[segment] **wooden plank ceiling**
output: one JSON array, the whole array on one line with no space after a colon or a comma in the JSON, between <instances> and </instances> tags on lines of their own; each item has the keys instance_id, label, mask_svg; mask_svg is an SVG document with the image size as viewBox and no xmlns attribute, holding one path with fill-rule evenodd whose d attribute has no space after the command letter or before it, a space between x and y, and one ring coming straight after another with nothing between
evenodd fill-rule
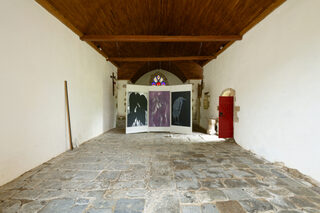
<instances>
[{"instance_id":1,"label":"wooden plank ceiling","mask_svg":"<svg viewBox=\"0 0 320 213\"><path fill-rule=\"evenodd\" d=\"M98 51L112 63L118 67L118 79L127 79L134 82L141 76L151 70L160 68L176 74L181 80L194 79L202 79L202 67L211 60L215 58L235 41L240 40L245 33L285 1L286 0L35 0L77 34L85 41Z\"/></svg>"}]
</instances>

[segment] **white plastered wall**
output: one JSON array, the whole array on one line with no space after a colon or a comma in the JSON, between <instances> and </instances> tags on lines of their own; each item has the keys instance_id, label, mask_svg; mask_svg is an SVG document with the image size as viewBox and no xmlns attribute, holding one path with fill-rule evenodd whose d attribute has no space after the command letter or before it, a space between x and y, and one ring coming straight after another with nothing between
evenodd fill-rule
<instances>
[{"instance_id":1,"label":"white plastered wall","mask_svg":"<svg viewBox=\"0 0 320 213\"><path fill-rule=\"evenodd\" d=\"M242 146L272 161L284 162L287 166L295 168L320 181L320 141L319 137L320 103L320 29L319 25L320 15L319 11L320 5L320 0L289 0L245 35L243 40L235 43L215 60L206 66L204 72L205 87L204 92L209 91L211 96L209 111L202 111L201 125L206 125L206 118L217 116L218 97L225 88L232 88L236 90L236 105L240 106L240 112L238 112L239 122L235 124L235 140Z\"/></svg>"},{"instance_id":2,"label":"white plastered wall","mask_svg":"<svg viewBox=\"0 0 320 213\"><path fill-rule=\"evenodd\" d=\"M0 186L25 172L56 156L69 148L69 144L66 129L66 117L64 87L64 80L68 80L72 130L74 141L79 144L108 130L115 125L115 105L112 93L112 85L110 75L116 69L109 63L99 54L50 14L34 1L24 0L12 0L8 1L1 1L0 12L0 30L1 34L0 45L0 95L1 99L0 110Z\"/></svg>"}]
</instances>

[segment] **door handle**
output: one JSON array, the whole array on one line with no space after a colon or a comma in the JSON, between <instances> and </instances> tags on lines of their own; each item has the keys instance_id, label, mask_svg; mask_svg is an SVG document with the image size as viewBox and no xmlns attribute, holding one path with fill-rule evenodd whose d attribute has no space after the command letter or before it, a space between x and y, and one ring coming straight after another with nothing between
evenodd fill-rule
<instances>
[{"instance_id":1,"label":"door handle","mask_svg":"<svg viewBox=\"0 0 320 213\"><path fill-rule=\"evenodd\" d=\"M219 112L219 117L222 117L223 113L221 112Z\"/></svg>"}]
</instances>

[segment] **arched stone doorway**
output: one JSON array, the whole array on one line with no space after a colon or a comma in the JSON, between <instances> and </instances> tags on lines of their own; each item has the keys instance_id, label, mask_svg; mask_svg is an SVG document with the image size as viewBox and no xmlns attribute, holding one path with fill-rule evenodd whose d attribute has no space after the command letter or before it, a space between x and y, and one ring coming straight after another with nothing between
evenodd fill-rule
<instances>
[{"instance_id":1,"label":"arched stone doorway","mask_svg":"<svg viewBox=\"0 0 320 213\"><path fill-rule=\"evenodd\" d=\"M235 98L236 91L234 89L230 88L229 88L227 89L226 89L222 91L220 96L231 96Z\"/></svg>"}]
</instances>

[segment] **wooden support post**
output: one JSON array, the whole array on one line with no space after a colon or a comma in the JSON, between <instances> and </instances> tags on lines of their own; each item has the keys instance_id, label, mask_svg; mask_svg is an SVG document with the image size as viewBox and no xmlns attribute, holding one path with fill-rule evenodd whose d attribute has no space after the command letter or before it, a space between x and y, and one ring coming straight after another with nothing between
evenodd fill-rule
<instances>
[{"instance_id":1,"label":"wooden support post","mask_svg":"<svg viewBox=\"0 0 320 213\"><path fill-rule=\"evenodd\" d=\"M69 135L70 149L73 150L72 136L71 127L70 114L69 103L68 92L68 88L67 81L65 81L65 95L66 105L67 113L68 123Z\"/></svg>"}]
</instances>

